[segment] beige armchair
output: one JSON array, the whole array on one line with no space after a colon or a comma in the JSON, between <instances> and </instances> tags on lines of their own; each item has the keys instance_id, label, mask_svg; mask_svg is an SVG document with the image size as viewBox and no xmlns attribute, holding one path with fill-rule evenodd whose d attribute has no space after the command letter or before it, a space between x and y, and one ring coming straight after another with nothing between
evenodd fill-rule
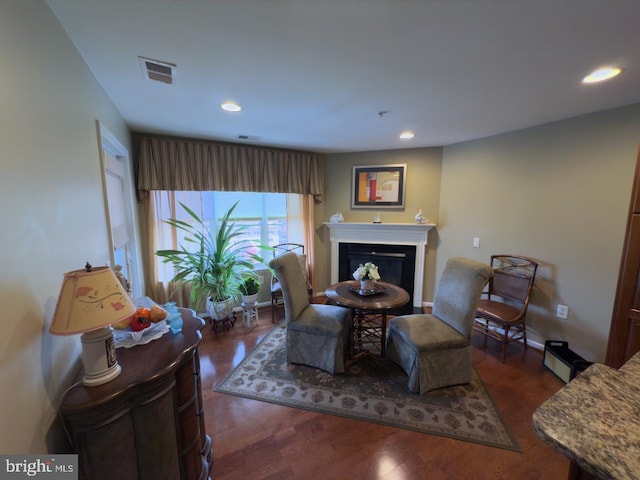
<instances>
[{"instance_id":1,"label":"beige armchair","mask_svg":"<svg viewBox=\"0 0 640 480\"><path fill-rule=\"evenodd\" d=\"M296 254L304 275L310 302L312 301L313 293L313 289L310 280L306 253L305 255L304 245L296 243L285 243L273 246L273 257L276 257L285 253L292 252ZM281 286L277 276L273 275L271 282L271 301L272 323L276 323L276 310L283 308L283 302L284 303Z\"/></svg>"},{"instance_id":2,"label":"beige armchair","mask_svg":"<svg viewBox=\"0 0 640 480\"><path fill-rule=\"evenodd\" d=\"M493 274L493 270L487 265L477 261L460 257L455 257L448 260L437 288L432 314L416 314L396 317L390 320L386 343L386 356L399 365L408 375L408 388L410 392L423 394L434 389L461 384L465 384L471 382L472 368L470 340L476 309L482 290Z\"/></svg>"},{"instance_id":3,"label":"beige armchair","mask_svg":"<svg viewBox=\"0 0 640 480\"><path fill-rule=\"evenodd\" d=\"M280 283L284 302L286 329L286 356L287 362L307 365L322 369L332 374L344 372L345 358L347 354L350 322L350 310L339 306L310 303L306 282L296 254L286 253L272 259L269 264L274 271Z\"/></svg>"}]
</instances>

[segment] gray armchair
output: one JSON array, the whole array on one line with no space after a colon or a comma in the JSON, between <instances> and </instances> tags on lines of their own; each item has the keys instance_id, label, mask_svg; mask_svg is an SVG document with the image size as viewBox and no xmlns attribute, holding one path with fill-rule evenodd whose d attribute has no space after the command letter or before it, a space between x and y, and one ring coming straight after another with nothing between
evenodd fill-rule
<instances>
[{"instance_id":1,"label":"gray armchair","mask_svg":"<svg viewBox=\"0 0 640 480\"><path fill-rule=\"evenodd\" d=\"M386 356L403 368L408 377L408 388L410 392L423 394L434 389L461 384L465 384L471 381L472 369L470 339L477 305L483 288L493 274L493 270L487 265L477 261L460 257L455 257L448 260L438 286L431 314L417 314L396 317L390 320L386 343Z\"/></svg>"},{"instance_id":2,"label":"gray armchair","mask_svg":"<svg viewBox=\"0 0 640 480\"><path fill-rule=\"evenodd\" d=\"M286 339L286 356L287 362L307 365L322 369L332 374L344 372L345 357L348 347L350 320L350 310L342 307L310 303L305 279L296 253L285 253L271 260L269 264L274 271L280 283L284 300L285 318L287 328Z\"/></svg>"}]
</instances>

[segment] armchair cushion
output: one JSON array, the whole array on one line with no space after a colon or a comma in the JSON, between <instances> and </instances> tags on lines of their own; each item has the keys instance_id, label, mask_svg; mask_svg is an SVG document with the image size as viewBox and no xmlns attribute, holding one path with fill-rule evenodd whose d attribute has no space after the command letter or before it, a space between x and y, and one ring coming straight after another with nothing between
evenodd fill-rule
<instances>
[{"instance_id":1,"label":"armchair cushion","mask_svg":"<svg viewBox=\"0 0 640 480\"><path fill-rule=\"evenodd\" d=\"M448 325L433 315L423 314L416 314L394 318L394 332L415 351L419 352L431 350L439 350L453 348L459 348L468 346L468 339L454 328Z\"/></svg>"},{"instance_id":2,"label":"armchair cushion","mask_svg":"<svg viewBox=\"0 0 640 480\"><path fill-rule=\"evenodd\" d=\"M323 333L338 335L342 330L344 326L344 316L350 313L344 308L331 305L309 304L304 309L297 318L291 321L288 325L289 330Z\"/></svg>"}]
</instances>

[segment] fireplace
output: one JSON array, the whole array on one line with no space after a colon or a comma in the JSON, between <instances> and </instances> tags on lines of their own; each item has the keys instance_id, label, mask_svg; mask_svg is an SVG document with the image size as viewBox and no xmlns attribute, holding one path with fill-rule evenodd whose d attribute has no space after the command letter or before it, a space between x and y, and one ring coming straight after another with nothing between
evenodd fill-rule
<instances>
[{"instance_id":1,"label":"fireplace","mask_svg":"<svg viewBox=\"0 0 640 480\"><path fill-rule=\"evenodd\" d=\"M370 223L342 222L340 223L324 223L330 229L331 251L331 283L352 279L351 275L360 263L371 261L380 267L382 280L402 286L410 295L411 301L408 305L409 310L422 309L426 251L428 232L436 225L432 224L385 223L378 224ZM341 251L349 253L353 248L352 258L347 260L341 256ZM377 254L375 261L371 255L373 251ZM406 265L413 262L413 269ZM407 278L413 274L413 279Z\"/></svg>"},{"instance_id":2,"label":"fireplace","mask_svg":"<svg viewBox=\"0 0 640 480\"><path fill-rule=\"evenodd\" d=\"M416 247L411 245L394 245L351 243L339 243L339 274L338 281L353 280L353 273L361 263L371 262L377 265L382 281L394 284L402 287L410 294L410 301L405 307L394 310L391 314L404 314L413 313L413 301Z\"/></svg>"}]
</instances>

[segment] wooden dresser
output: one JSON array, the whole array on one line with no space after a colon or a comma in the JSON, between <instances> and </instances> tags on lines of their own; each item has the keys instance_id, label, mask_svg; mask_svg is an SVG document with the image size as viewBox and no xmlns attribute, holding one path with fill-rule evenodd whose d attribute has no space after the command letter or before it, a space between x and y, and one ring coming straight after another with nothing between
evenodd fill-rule
<instances>
[{"instance_id":1,"label":"wooden dresser","mask_svg":"<svg viewBox=\"0 0 640 480\"><path fill-rule=\"evenodd\" d=\"M75 452L79 454L79 478L89 480L111 480L116 478L126 480L207 480L213 459L210 437L205 433L198 351L204 321L188 309L179 309L184 322L182 334L167 333L160 338L144 345L117 349L118 362L122 367L122 373L113 381L97 387L86 387L80 382L72 386L64 393L60 408L61 417Z\"/></svg>"}]
</instances>

